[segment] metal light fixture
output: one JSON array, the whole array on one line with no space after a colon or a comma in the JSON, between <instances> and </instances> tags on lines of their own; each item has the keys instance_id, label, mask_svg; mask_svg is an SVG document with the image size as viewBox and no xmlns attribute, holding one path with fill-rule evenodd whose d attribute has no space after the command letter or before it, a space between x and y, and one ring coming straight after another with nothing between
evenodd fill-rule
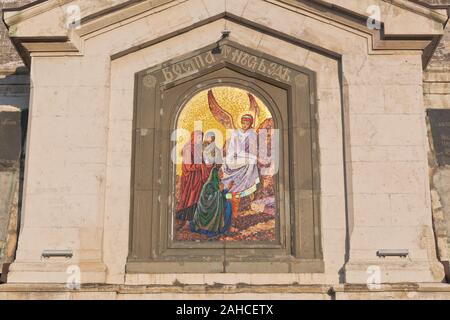
<instances>
[{"instance_id":1,"label":"metal light fixture","mask_svg":"<svg viewBox=\"0 0 450 320\"><path fill-rule=\"evenodd\" d=\"M409 250L407 249L381 249L377 251L377 256L380 257L384 258L387 257L399 257L406 258L409 254Z\"/></svg>"},{"instance_id":2,"label":"metal light fixture","mask_svg":"<svg viewBox=\"0 0 450 320\"><path fill-rule=\"evenodd\" d=\"M222 40L223 40L229 37L231 33L231 31L226 28L222 31L221 30L221 35L220 39L216 42L216 47L212 49L212 53L215 54L221 54L222 52L222 50L220 46Z\"/></svg>"},{"instance_id":3,"label":"metal light fixture","mask_svg":"<svg viewBox=\"0 0 450 320\"><path fill-rule=\"evenodd\" d=\"M73 253L72 250L44 250L42 254L42 257L46 259L57 257L61 257L69 259L73 257Z\"/></svg>"},{"instance_id":4,"label":"metal light fixture","mask_svg":"<svg viewBox=\"0 0 450 320\"><path fill-rule=\"evenodd\" d=\"M231 32L231 31L225 28L221 33L222 35L221 41L222 40L230 36Z\"/></svg>"}]
</instances>

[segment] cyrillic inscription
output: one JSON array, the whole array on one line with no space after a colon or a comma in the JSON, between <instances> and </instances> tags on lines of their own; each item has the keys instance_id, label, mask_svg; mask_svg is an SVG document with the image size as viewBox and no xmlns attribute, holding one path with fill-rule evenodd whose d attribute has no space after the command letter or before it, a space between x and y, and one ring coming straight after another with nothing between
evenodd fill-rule
<instances>
[{"instance_id":1,"label":"cyrillic inscription","mask_svg":"<svg viewBox=\"0 0 450 320\"><path fill-rule=\"evenodd\" d=\"M278 63L268 61L262 57L253 55L239 49L228 46L224 46L220 52L220 53L207 52L171 65L162 69L163 79L164 79L163 83L166 84L183 78L197 73L204 69L212 66L219 62L228 61L234 64L262 74L279 81L291 83L292 76L291 75L292 71L290 68Z\"/></svg>"}]
</instances>

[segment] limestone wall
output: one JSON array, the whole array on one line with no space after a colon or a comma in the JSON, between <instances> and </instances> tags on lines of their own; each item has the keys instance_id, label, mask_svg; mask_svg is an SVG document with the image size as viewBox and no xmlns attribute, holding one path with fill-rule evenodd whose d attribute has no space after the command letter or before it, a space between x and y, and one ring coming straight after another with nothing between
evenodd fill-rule
<instances>
[{"instance_id":1,"label":"limestone wall","mask_svg":"<svg viewBox=\"0 0 450 320\"><path fill-rule=\"evenodd\" d=\"M14 257L17 237L17 228L21 169L20 158L20 153L24 128L21 122L21 111L28 109L29 99L29 80L28 69L26 68L9 38L7 29L2 20L0 22L0 273L2 273L2 267L3 263L10 263ZM32 0L10 0L6 1L0 1L0 13L5 8L11 8L25 5L34 1ZM16 159L10 159L5 155L11 155L16 154ZM16 125L12 125L11 119L17 120Z\"/></svg>"},{"instance_id":2,"label":"limestone wall","mask_svg":"<svg viewBox=\"0 0 450 320\"><path fill-rule=\"evenodd\" d=\"M19 55L13 45L8 35L8 31L2 20L0 22L0 105L11 105L23 109L21 110L28 108L29 98L29 80L28 71ZM28 4L34 1L31 0L13 0L9 1L0 1L0 16L4 8L12 8Z\"/></svg>"},{"instance_id":3,"label":"limestone wall","mask_svg":"<svg viewBox=\"0 0 450 320\"><path fill-rule=\"evenodd\" d=\"M439 253L442 260L448 262L450 258L450 165L438 167L435 156L435 152L431 135L431 130L429 127L430 147L430 153L429 160L431 169L430 173L433 204L433 213ZM424 100L426 109L450 109L450 26L448 23L444 36L435 53L424 75Z\"/></svg>"},{"instance_id":4,"label":"limestone wall","mask_svg":"<svg viewBox=\"0 0 450 320\"><path fill-rule=\"evenodd\" d=\"M3 265L11 263L14 259L17 240L18 223L19 219L18 211L19 203L19 194L21 179L21 162L22 140L22 113L20 109L10 106L0 106L0 203L0 269L2 269ZM5 273L0 271L3 281Z\"/></svg>"},{"instance_id":5,"label":"limestone wall","mask_svg":"<svg viewBox=\"0 0 450 320\"><path fill-rule=\"evenodd\" d=\"M75 264L81 268L83 282L169 285L177 282L196 284L250 284L339 283L344 275L347 282L366 283L368 267L378 266L382 282L440 282L444 275L436 257L432 226L423 97L422 50L370 50L370 35L298 7L295 1L246 1L190 0L175 1L141 11L135 8L123 9L132 12L125 21L114 23L114 15L101 22L105 29L98 30L88 24L77 31L80 54L47 53L34 55L31 72L33 87L31 114L31 139L28 150L22 231L16 261L11 268L11 282L65 282L67 267ZM324 274L125 274L128 253L133 110L135 73L214 43L226 26L231 31L231 40L254 50L273 55L316 72L317 81L321 190L321 223L325 268ZM71 249L75 255L70 260L58 259L42 260L42 250ZM409 249L409 258L380 259L375 253L380 249ZM225 10L239 18L231 21L219 17ZM36 17L35 22L45 26L47 19ZM260 31L263 26L270 28L272 33ZM251 21L253 27L239 21Z\"/></svg>"},{"instance_id":6,"label":"limestone wall","mask_svg":"<svg viewBox=\"0 0 450 320\"><path fill-rule=\"evenodd\" d=\"M15 72L16 68L24 66L23 65L22 61L13 45L12 44L9 38L7 29L3 22L4 21L0 21L0 74L5 73ZM5 1L0 1L0 14L3 9L19 7L34 2L34 0L9 0Z\"/></svg>"},{"instance_id":7,"label":"limestone wall","mask_svg":"<svg viewBox=\"0 0 450 320\"><path fill-rule=\"evenodd\" d=\"M431 6L436 6L449 5L450 3L450 1L448 0L422 0L416 1L418 0L413 0L411 1L427 4Z\"/></svg>"},{"instance_id":8,"label":"limestone wall","mask_svg":"<svg viewBox=\"0 0 450 320\"><path fill-rule=\"evenodd\" d=\"M157 300L161 299L174 300L247 300L257 299L262 300L384 300L450 300L450 286L443 284L391 284L381 285L375 289L369 290L366 285L304 285L300 284L286 285L255 285L251 286L246 284L232 285L215 284L211 285L189 285L177 283L170 286L146 285L104 285L98 284L82 286L75 290L68 288L64 285L52 284L5 284L0 287L0 300L130 300Z\"/></svg>"}]
</instances>

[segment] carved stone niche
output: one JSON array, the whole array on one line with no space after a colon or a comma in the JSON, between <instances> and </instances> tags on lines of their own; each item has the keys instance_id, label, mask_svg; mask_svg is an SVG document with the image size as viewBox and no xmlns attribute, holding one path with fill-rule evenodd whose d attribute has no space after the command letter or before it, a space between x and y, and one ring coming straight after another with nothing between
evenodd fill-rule
<instances>
[{"instance_id":1,"label":"carved stone niche","mask_svg":"<svg viewBox=\"0 0 450 320\"><path fill-rule=\"evenodd\" d=\"M308 70L225 40L220 45L213 45L135 74L135 98L132 187L131 230L127 273L303 273L324 272L321 244L319 196L320 189L317 141L315 85L315 74ZM242 88L256 96L270 109L276 127L279 131L280 156L278 173L275 178L276 202L277 207L276 240L269 243L212 241L202 242L174 242L173 220L174 214L175 166L170 159L175 143L171 139L171 133L175 129L178 114L188 100L198 92L218 86L228 86Z\"/></svg>"}]
</instances>

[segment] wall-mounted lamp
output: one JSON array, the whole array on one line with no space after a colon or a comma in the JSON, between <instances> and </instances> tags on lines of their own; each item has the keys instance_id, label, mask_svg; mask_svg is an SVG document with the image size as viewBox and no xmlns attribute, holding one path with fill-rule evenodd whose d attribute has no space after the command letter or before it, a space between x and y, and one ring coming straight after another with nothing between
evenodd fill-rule
<instances>
[{"instance_id":1,"label":"wall-mounted lamp","mask_svg":"<svg viewBox=\"0 0 450 320\"><path fill-rule=\"evenodd\" d=\"M409 250L407 249L381 249L377 251L377 256L380 257L384 258L387 257L399 257L406 258L409 254Z\"/></svg>"},{"instance_id":2,"label":"wall-mounted lamp","mask_svg":"<svg viewBox=\"0 0 450 320\"><path fill-rule=\"evenodd\" d=\"M72 250L44 250L42 254L42 257L46 259L57 257L61 257L69 259L73 257L73 253Z\"/></svg>"},{"instance_id":3,"label":"wall-mounted lamp","mask_svg":"<svg viewBox=\"0 0 450 320\"><path fill-rule=\"evenodd\" d=\"M221 30L221 35L220 39L216 42L216 46L212 51L213 54L219 54L223 51L222 50L220 46L220 42L225 39L229 37L231 33L231 31L225 28L222 32Z\"/></svg>"},{"instance_id":4,"label":"wall-mounted lamp","mask_svg":"<svg viewBox=\"0 0 450 320\"><path fill-rule=\"evenodd\" d=\"M230 36L231 32L230 30L226 29L225 29L221 32L222 36L221 40L222 40Z\"/></svg>"}]
</instances>

